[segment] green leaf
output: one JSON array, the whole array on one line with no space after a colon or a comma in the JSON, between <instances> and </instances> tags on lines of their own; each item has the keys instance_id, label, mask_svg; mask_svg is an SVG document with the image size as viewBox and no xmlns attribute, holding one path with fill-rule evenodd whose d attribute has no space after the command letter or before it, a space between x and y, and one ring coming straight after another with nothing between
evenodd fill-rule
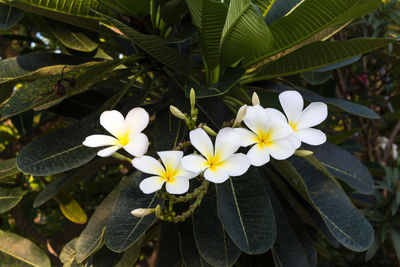
<instances>
[{"instance_id":1,"label":"green leaf","mask_svg":"<svg viewBox=\"0 0 400 267\"><path fill-rule=\"evenodd\" d=\"M76 66L62 66L52 67L53 75L43 77L31 82L24 83L22 87L17 90L2 108L0 113L4 116L12 116L33 108L38 109L47 108L58 103L64 99L82 92L88 89L95 84L103 81L106 79L111 79L114 75L111 71L123 62L125 60L106 60L108 61L96 62L91 62ZM63 77L74 81L76 82L72 85L66 81L62 81L62 84L65 88L65 93L60 95L54 89L61 79L61 73L63 73Z\"/></svg>"},{"instance_id":2,"label":"green leaf","mask_svg":"<svg viewBox=\"0 0 400 267\"><path fill-rule=\"evenodd\" d=\"M252 2L259 8L264 18L268 14L272 6L275 4L276 0L253 0ZM280 0L276 1L279 2L279 1Z\"/></svg>"},{"instance_id":3,"label":"green leaf","mask_svg":"<svg viewBox=\"0 0 400 267\"><path fill-rule=\"evenodd\" d=\"M97 0L66 0L62 2L55 0L42 1L30 0L0 0L0 2L11 6L19 8L25 11L54 19L88 29L104 32L104 28L99 25L98 21L104 20L101 17L93 15L92 10L107 14L112 14L109 10Z\"/></svg>"},{"instance_id":4,"label":"green leaf","mask_svg":"<svg viewBox=\"0 0 400 267\"><path fill-rule=\"evenodd\" d=\"M242 176L230 178L225 182L217 185L218 215L227 232L235 244L244 252L248 254L261 254L270 249L275 240L276 234L276 229L273 211L267 194L262 183L262 179L259 174L257 168L252 167Z\"/></svg>"},{"instance_id":5,"label":"green leaf","mask_svg":"<svg viewBox=\"0 0 400 267\"><path fill-rule=\"evenodd\" d=\"M76 244L76 256L77 262L81 263L86 260L89 256L99 249L102 244L103 235L110 215L115 204L121 193L129 184L135 176L133 175L131 176L122 178L120 182L114 189L98 206L89 220L88 224L85 228L81 233Z\"/></svg>"},{"instance_id":6,"label":"green leaf","mask_svg":"<svg viewBox=\"0 0 400 267\"><path fill-rule=\"evenodd\" d=\"M332 41L316 42L305 46L279 59L266 64L259 68L257 70L253 78L249 78L253 81L270 79L276 77L288 76L320 68L352 58L358 55L364 54L386 46L396 40L391 39L365 38L355 38L355 39L343 41Z\"/></svg>"},{"instance_id":7,"label":"green leaf","mask_svg":"<svg viewBox=\"0 0 400 267\"><path fill-rule=\"evenodd\" d=\"M87 216L86 214L80 205L75 199L70 199L72 200L64 201L58 201L59 203L60 209L64 216L70 221L77 224L85 224L87 221Z\"/></svg>"},{"instance_id":8,"label":"green leaf","mask_svg":"<svg viewBox=\"0 0 400 267\"><path fill-rule=\"evenodd\" d=\"M398 260L400 261L400 232L396 229L393 226L391 229L391 237L396 254Z\"/></svg>"},{"instance_id":9,"label":"green leaf","mask_svg":"<svg viewBox=\"0 0 400 267\"><path fill-rule=\"evenodd\" d=\"M194 267L211 267L201 256L195 242L193 232L193 228L192 221L190 218L176 225L178 233L179 239L180 249L182 256L184 265Z\"/></svg>"},{"instance_id":10,"label":"green leaf","mask_svg":"<svg viewBox=\"0 0 400 267\"><path fill-rule=\"evenodd\" d=\"M244 65L248 67L262 60L278 54L284 51L284 54L299 48L297 45L311 39L316 42L315 37L327 29L334 28L346 23L355 18L366 14L375 9L379 5L380 0L305 0L289 14L281 18L272 24L270 29L272 36L274 36L271 47L267 52L255 54L251 57L246 58ZM327 32L317 38L322 41L328 34L328 37L332 32Z\"/></svg>"},{"instance_id":11,"label":"green leaf","mask_svg":"<svg viewBox=\"0 0 400 267\"><path fill-rule=\"evenodd\" d=\"M180 249L180 243L178 233L176 227L174 223L163 222L161 227L160 240L158 255L157 260L157 267L182 267L183 263L181 254Z\"/></svg>"},{"instance_id":12,"label":"green leaf","mask_svg":"<svg viewBox=\"0 0 400 267\"><path fill-rule=\"evenodd\" d=\"M65 189L73 183L78 181L78 180L87 178L96 173L100 169L110 163L115 162L115 159L110 157L108 158L98 158L89 163L81 168L62 175L58 177L43 189L36 198L33 203L33 207L36 208L42 205Z\"/></svg>"},{"instance_id":13,"label":"green leaf","mask_svg":"<svg viewBox=\"0 0 400 267\"><path fill-rule=\"evenodd\" d=\"M250 0L237 0L235 1L231 1L230 3L226 20L223 30L219 51L220 56L223 66L228 66L243 58L246 58L256 53L265 53L269 51L273 36L264 21L262 16L258 12Z\"/></svg>"},{"instance_id":14,"label":"green leaf","mask_svg":"<svg viewBox=\"0 0 400 267\"><path fill-rule=\"evenodd\" d=\"M322 84L326 82L332 78L332 71L321 72L313 71L309 71L307 72L301 73L301 77L309 84L314 85L318 85Z\"/></svg>"},{"instance_id":15,"label":"green leaf","mask_svg":"<svg viewBox=\"0 0 400 267\"><path fill-rule=\"evenodd\" d=\"M65 245L61 251L59 257L60 260L64 265L65 266L69 264L71 265L72 264L75 262L75 253L76 255L75 249L76 243L78 238L74 238Z\"/></svg>"},{"instance_id":16,"label":"green leaf","mask_svg":"<svg viewBox=\"0 0 400 267\"><path fill-rule=\"evenodd\" d=\"M19 266L25 263L25 266L44 267L50 267L50 261L47 255L36 245L29 240L9 232L5 232L0 230L0 262L6 266Z\"/></svg>"},{"instance_id":17,"label":"green leaf","mask_svg":"<svg viewBox=\"0 0 400 267\"><path fill-rule=\"evenodd\" d=\"M0 30L6 30L10 28L19 22L23 17L25 13L21 10L17 8L13 8L13 7L0 4Z\"/></svg>"},{"instance_id":18,"label":"green leaf","mask_svg":"<svg viewBox=\"0 0 400 267\"><path fill-rule=\"evenodd\" d=\"M139 188L139 182L148 175L137 171L133 180L130 184L129 184L124 192L123 191L115 204L110 217L109 218L105 234L105 240L107 247L116 252L121 252L126 250L140 238L144 233L156 220L156 218L154 214L139 218L130 214L132 210L140 208L154 208L158 205L162 206L163 200L156 198L156 194L144 194Z\"/></svg>"},{"instance_id":19,"label":"green leaf","mask_svg":"<svg viewBox=\"0 0 400 267\"><path fill-rule=\"evenodd\" d=\"M335 238L343 245L347 248L353 251L363 251L369 248L373 241L374 232L372 227L368 222L353 205L346 195L330 178L310 164L303 158L297 157L293 157L288 161L272 161L273 164L292 187L299 192L306 201L316 209Z\"/></svg>"},{"instance_id":20,"label":"green leaf","mask_svg":"<svg viewBox=\"0 0 400 267\"><path fill-rule=\"evenodd\" d=\"M122 267L133 266L135 262L136 263L139 258L141 254L142 249L145 244L145 237L143 234L142 237L135 243L123 253L121 258L118 262L118 263L113 266L116 267Z\"/></svg>"},{"instance_id":21,"label":"green leaf","mask_svg":"<svg viewBox=\"0 0 400 267\"><path fill-rule=\"evenodd\" d=\"M228 8L226 4L218 2L211 0L200 0L201 5L201 20L199 36L199 42L202 55L208 70L210 72L218 66L219 66L219 47L223 30L224 29L225 21L227 16Z\"/></svg>"},{"instance_id":22,"label":"green leaf","mask_svg":"<svg viewBox=\"0 0 400 267\"><path fill-rule=\"evenodd\" d=\"M352 155L348 152L334 145L327 143L319 146L315 146L303 145L305 149L313 151L315 153L313 155L319 160L332 175L342 180L357 191L357 192L365 194L373 194L375 190L374 185L374 181L371 175L366 167L362 164L358 158Z\"/></svg>"},{"instance_id":23,"label":"green leaf","mask_svg":"<svg viewBox=\"0 0 400 267\"><path fill-rule=\"evenodd\" d=\"M117 4L130 13L128 14L136 17L141 16L145 16L149 14L150 8L150 0L114 0Z\"/></svg>"},{"instance_id":24,"label":"green leaf","mask_svg":"<svg viewBox=\"0 0 400 267\"><path fill-rule=\"evenodd\" d=\"M269 12L265 15L265 11L263 12L265 17L265 22L266 21L268 25L270 25L276 20L284 16L294 8L300 3L304 0L257 0L257 2L262 2L267 3L263 5L272 5L270 8Z\"/></svg>"},{"instance_id":25,"label":"green leaf","mask_svg":"<svg viewBox=\"0 0 400 267\"><path fill-rule=\"evenodd\" d=\"M187 10L186 5L184 0L171 0L162 4L160 8L160 15L164 22L168 25L174 27L178 24L181 19L187 12Z\"/></svg>"},{"instance_id":26,"label":"green leaf","mask_svg":"<svg viewBox=\"0 0 400 267\"><path fill-rule=\"evenodd\" d=\"M185 74L190 72L190 66L186 58L176 50L166 45L163 40L156 36L143 34L133 29L121 22L108 16L104 16L116 27L130 40L141 49L160 62L170 68L174 70Z\"/></svg>"},{"instance_id":27,"label":"green leaf","mask_svg":"<svg viewBox=\"0 0 400 267\"><path fill-rule=\"evenodd\" d=\"M0 187L0 214L5 212L11 209L17 205L22 199L24 194L24 192L21 188L17 187L18 188L10 188Z\"/></svg>"},{"instance_id":28,"label":"green leaf","mask_svg":"<svg viewBox=\"0 0 400 267\"><path fill-rule=\"evenodd\" d=\"M267 179L263 179L264 186L269 196L273 209L276 221L276 225L277 231L276 240L273 245L272 250L274 261L276 266L309 266L309 264L306 251L302 244L297 237L290 224L285 214L283 209L280 204L274 192L269 184L268 185Z\"/></svg>"},{"instance_id":29,"label":"green leaf","mask_svg":"<svg viewBox=\"0 0 400 267\"><path fill-rule=\"evenodd\" d=\"M202 203L195 211L192 216L194 237L196 242L197 247L202 257L206 261L213 266L232 266L236 261L240 255L240 250L235 245L232 240L226 232L221 222L218 217L217 210L217 206L216 191L214 186L210 185L207 193L202 201Z\"/></svg>"},{"instance_id":30,"label":"green leaf","mask_svg":"<svg viewBox=\"0 0 400 267\"><path fill-rule=\"evenodd\" d=\"M91 52L95 50L99 45L99 44L93 41L81 30L77 28L73 28L68 26L68 24L61 23L54 21L50 21L51 25L48 27L50 31L56 39L66 47L77 51L86 52Z\"/></svg>"},{"instance_id":31,"label":"green leaf","mask_svg":"<svg viewBox=\"0 0 400 267\"><path fill-rule=\"evenodd\" d=\"M373 258L378 251L381 245L380 240L378 235L375 235L374 241L372 245L367 251L365 255L365 261L368 261Z\"/></svg>"},{"instance_id":32,"label":"green leaf","mask_svg":"<svg viewBox=\"0 0 400 267\"><path fill-rule=\"evenodd\" d=\"M32 175L43 176L59 173L78 167L92 160L96 155L97 149L86 147L81 144L87 136L96 132L97 127L99 127L97 122L81 121L69 127L53 131L46 135L40 137L22 148L17 157L17 163L18 167L21 171Z\"/></svg>"},{"instance_id":33,"label":"green leaf","mask_svg":"<svg viewBox=\"0 0 400 267\"><path fill-rule=\"evenodd\" d=\"M17 163L16 158L12 158L12 159L5 160L1 162L0 163L0 181L11 176L13 176L19 173L19 171L17 167Z\"/></svg>"},{"instance_id":34,"label":"green leaf","mask_svg":"<svg viewBox=\"0 0 400 267\"><path fill-rule=\"evenodd\" d=\"M202 0L201 1L197 0L186 0L187 5L191 15L193 24L197 26L199 28L201 28L201 18L202 14L201 12L202 4Z\"/></svg>"}]
</instances>

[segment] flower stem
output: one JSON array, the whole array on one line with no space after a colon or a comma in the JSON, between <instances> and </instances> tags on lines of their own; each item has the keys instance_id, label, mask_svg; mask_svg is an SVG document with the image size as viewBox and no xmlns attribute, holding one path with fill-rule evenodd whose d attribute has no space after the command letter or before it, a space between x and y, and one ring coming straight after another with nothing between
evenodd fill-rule
<instances>
[{"instance_id":1,"label":"flower stem","mask_svg":"<svg viewBox=\"0 0 400 267\"><path fill-rule=\"evenodd\" d=\"M116 151L113 155L112 153L112 157L122 161L128 161L130 164L132 161L133 160L117 152Z\"/></svg>"}]
</instances>

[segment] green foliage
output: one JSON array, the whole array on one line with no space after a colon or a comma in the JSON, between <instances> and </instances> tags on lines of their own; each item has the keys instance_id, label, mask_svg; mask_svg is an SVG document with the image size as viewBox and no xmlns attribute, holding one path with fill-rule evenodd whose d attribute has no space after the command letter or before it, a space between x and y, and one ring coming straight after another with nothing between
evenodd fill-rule
<instances>
[{"instance_id":1,"label":"green foliage","mask_svg":"<svg viewBox=\"0 0 400 267\"><path fill-rule=\"evenodd\" d=\"M154 252L158 266L256 266L269 263L279 266L317 266L317 257L328 258L331 246L344 246L346 253L367 251L367 260L372 260L380 251L380 243L390 241L394 255L400 256L398 169L385 162L386 183L377 183L378 194L371 174L382 173L382 168L362 165L367 161L361 152L354 156L350 151L362 151L355 141L377 139L379 135L370 135L368 124L381 120L386 135L398 118L400 105L396 95L398 84L384 79L372 85L372 80L387 68L372 69L365 82L358 73L343 81L342 70L356 71L359 59L366 73L366 66L377 63L379 59L363 55L371 52L397 66L400 47L392 36L353 35L346 29L335 35L353 20L374 10L380 0L260 0L202 1L188 0L138 1L120 0L0 1L0 112L1 116L0 141L0 209L2 230L0 234L0 261L10 266L24 265L37 266L132 266L139 261L147 261ZM245 173L218 184L208 184L202 175L190 181L190 190L186 195L174 196L164 190L145 195L138 186L148 175L133 169L128 152L121 148L113 158L95 158L100 149L82 145L87 136L106 133L98 120L103 111L117 109L124 115L134 107L143 107L149 114L149 125L143 132L151 142L146 154L155 155L158 151L179 150L187 154L194 152L189 143L189 131L201 126L209 133L231 126L240 107L251 104L251 93L257 92L263 107L279 107L277 93L294 88L300 92L307 102L325 102L329 107L328 119L320 127L335 145L301 146L296 156L286 160L273 160L262 167L252 167ZM389 22L374 24L369 15L360 21L369 27L389 27ZM359 199L378 198L376 206L368 208ZM148 209L150 215L136 217L130 213L136 209ZM169 105L177 106L182 113L171 115ZM376 92L387 92L387 97L377 96ZM377 235L366 218L379 230ZM392 89L381 87L391 82ZM52 251L61 251L57 259ZM358 90L357 83L366 91Z\"/></svg>"}]
</instances>

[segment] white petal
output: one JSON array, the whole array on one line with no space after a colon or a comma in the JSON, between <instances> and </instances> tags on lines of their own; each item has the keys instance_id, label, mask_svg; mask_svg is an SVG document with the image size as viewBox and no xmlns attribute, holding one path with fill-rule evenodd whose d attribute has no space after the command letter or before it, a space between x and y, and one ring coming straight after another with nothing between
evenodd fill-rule
<instances>
[{"instance_id":1,"label":"white petal","mask_svg":"<svg viewBox=\"0 0 400 267\"><path fill-rule=\"evenodd\" d=\"M303 111L297 122L297 125L296 130L300 130L318 125L326 119L328 113L327 112L327 106L325 103L319 102L313 102Z\"/></svg>"},{"instance_id":2,"label":"white petal","mask_svg":"<svg viewBox=\"0 0 400 267\"><path fill-rule=\"evenodd\" d=\"M248 106L246 115L244 119L244 122L249 129L258 134L266 132L268 128L268 116L266 111L261 106L257 105L258 106Z\"/></svg>"},{"instance_id":3,"label":"white petal","mask_svg":"<svg viewBox=\"0 0 400 267\"><path fill-rule=\"evenodd\" d=\"M115 138L110 136L97 134L95 135L87 136L83 143L83 145L90 147L98 147L105 146L116 145L118 144L118 140Z\"/></svg>"},{"instance_id":4,"label":"white petal","mask_svg":"<svg viewBox=\"0 0 400 267\"><path fill-rule=\"evenodd\" d=\"M189 179L193 178L198 176L198 175L201 171L195 173L195 172L188 171L183 168L182 164L180 164L176 167L175 172L175 176L178 177L183 177Z\"/></svg>"},{"instance_id":5,"label":"white petal","mask_svg":"<svg viewBox=\"0 0 400 267\"><path fill-rule=\"evenodd\" d=\"M163 166L155 158L148 156L144 156L142 157L138 157L133 159L132 162L133 166L137 169L145 173L147 173L161 176L165 171Z\"/></svg>"},{"instance_id":6,"label":"white petal","mask_svg":"<svg viewBox=\"0 0 400 267\"><path fill-rule=\"evenodd\" d=\"M124 147L125 150L132 155L137 157L141 157L147 152L148 146L148 139L146 135L142 133L134 133L129 137L130 142L126 145Z\"/></svg>"},{"instance_id":7,"label":"white petal","mask_svg":"<svg viewBox=\"0 0 400 267\"><path fill-rule=\"evenodd\" d=\"M127 115L125 119L124 126L126 131L130 133L138 133L144 130L147 126L149 122L149 114L143 108L137 107L138 108L133 108Z\"/></svg>"},{"instance_id":8,"label":"white petal","mask_svg":"<svg viewBox=\"0 0 400 267\"><path fill-rule=\"evenodd\" d=\"M285 122L287 122L287 119L284 114L280 111L276 109L272 108L267 108L265 109L269 116L273 116Z\"/></svg>"},{"instance_id":9,"label":"white petal","mask_svg":"<svg viewBox=\"0 0 400 267\"><path fill-rule=\"evenodd\" d=\"M213 168L212 170L208 168L204 173L204 178L209 181L216 183L222 183L226 181L229 177L229 175L224 168L220 168L216 167L218 168Z\"/></svg>"},{"instance_id":10,"label":"white petal","mask_svg":"<svg viewBox=\"0 0 400 267\"><path fill-rule=\"evenodd\" d=\"M165 181L160 177L158 176L152 176L145 179L139 184L139 188L146 194L150 194L155 192L161 189Z\"/></svg>"},{"instance_id":11,"label":"white petal","mask_svg":"<svg viewBox=\"0 0 400 267\"><path fill-rule=\"evenodd\" d=\"M276 159L281 160L286 159L293 155L296 149L293 143L288 139L280 139L272 142L268 147L269 152L271 156L272 157Z\"/></svg>"},{"instance_id":12,"label":"white petal","mask_svg":"<svg viewBox=\"0 0 400 267\"><path fill-rule=\"evenodd\" d=\"M241 146L246 147L253 144L257 142L257 135L251 131L248 130L243 128L235 128L234 130L241 135L242 139L242 143Z\"/></svg>"},{"instance_id":13,"label":"white petal","mask_svg":"<svg viewBox=\"0 0 400 267\"><path fill-rule=\"evenodd\" d=\"M206 162L208 161L201 156L196 154L192 154L190 155L184 156L181 161L182 165L184 169L191 172L198 173L202 171L206 168Z\"/></svg>"},{"instance_id":14,"label":"white petal","mask_svg":"<svg viewBox=\"0 0 400 267\"><path fill-rule=\"evenodd\" d=\"M281 93L279 96L279 100L284 111L288 119L288 121L295 123L299 117L303 109L304 102L303 101L301 94L296 91L290 90L291 91L286 91Z\"/></svg>"},{"instance_id":15,"label":"white petal","mask_svg":"<svg viewBox=\"0 0 400 267\"><path fill-rule=\"evenodd\" d=\"M101 157L108 157L115 153L120 147L118 146L113 146L106 148L99 151L98 151L97 155Z\"/></svg>"},{"instance_id":16,"label":"white petal","mask_svg":"<svg viewBox=\"0 0 400 267\"><path fill-rule=\"evenodd\" d=\"M221 162L227 158L235 153L240 147L242 143L242 138L240 134L239 134L231 128L222 128L218 133L215 144L215 154Z\"/></svg>"},{"instance_id":17,"label":"white petal","mask_svg":"<svg viewBox=\"0 0 400 267\"><path fill-rule=\"evenodd\" d=\"M293 133L293 134L287 137L286 139L290 140L294 146L296 150L297 149L301 146L301 141L296 135L296 133Z\"/></svg>"},{"instance_id":18,"label":"white petal","mask_svg":"<svg viewBox=\"0 0 400 267\"><path fill-rule=\"evenodd\" d=\"M326 135L321 131L317 129L309 128L301 130L298 132L297 132L295 136L301 140L301 141L310 145L320 145L326 142Z\"/></svg>"},{"instance_id":19,"label":"white petal","mask_svg":"<svg viewBox=\"0 0 400 267\"><path fill-rule=\"evenodd\" d=\"M243 174L247 171L250 166L250 161L247 156L241 153L238 153L231 156L224 161L222 169L223 168L224 168L230 176L239 176Z\"/></svg>"},{"instance_id":20,"label":"white petal","mask_svg":"<svg viewBox=\"0 0 400 267\"><path fill-rule=\"evenodd\" d=\"M157 152L166 170L174 171L178 166L180 163L183 156L183 152L181 151L164 151L162 152Z\"/></svg>"},{"instance_id":21,"label":"white petal","mask_svg":"<svg viewBox=\"0 0 400 267\"><path fill-rule=\"evenodd\" d=\"M177 178L172 182L167 182L166 185L166 189L168 193L175 194L182 194L187 192L189 188L189 180L185 178Z\"/></svg>"},{"instance_id":22,"label":"white petal","mask_svg":"<svg viewBox=\"0 0 400 267\"><path fill-rule=\"evenodd\" d=\"M100 119L100 124L109 132L117 138L119 138L124 135L124 119L123 115L119 112L115 110L110 110L112 111L105 111L101 114Z\"/></svg>"},{"instance_id":23,"label":"white petal","mask_svg":"<svg viewBox=\"0 0 400 267\"><path fill-rule=\"evenodd\" d=\"M256 144L248 151L247 156L249 159L251 163L251 165L257 166L261 166L269 162L270 158L268 149L264 146L257 144Z\"/></svg>"},{"instance_id":24,"label":"white petal","mask_svg":"<svg viewBox=\"0 0 400 267\"><path fill-rule=\"evenodd\" d=\"M282 120L277 117L273 116L269 116L269 127L268 131L270 135L270 140L274 140L284 138L293 134L293 132L294 132L292 128L287 122Z\"/></svg>"},{"instance_id":25,"label":"white petal","mask_svg":"<svg viewBox=\"0 0 400 267\"><path fill-rule=\"evenodd\" d=\"M190 139L193 146L202 154L207 158L209 158L213 156L214 152L213 145L210 138L204 130L200 128L193 130L190 133Z\"/></svg>"}]
</instances>

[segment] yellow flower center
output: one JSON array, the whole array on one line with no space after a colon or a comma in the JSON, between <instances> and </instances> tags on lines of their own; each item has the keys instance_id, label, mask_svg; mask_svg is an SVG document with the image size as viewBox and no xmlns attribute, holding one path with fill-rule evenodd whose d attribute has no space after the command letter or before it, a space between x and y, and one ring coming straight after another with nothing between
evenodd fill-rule
<instances>
[{"instance_id":1,"label":"yellow flower center","mask_svg":"<svg viewBox=\"0 0 400 267\"><path fill-rule=\"evenodd\" d=\"M291 121L289 121L289 124L296 133L297 131L297 123L295 123Z\"/></svg>"},{"instance_id":2,"label":"yellow flower center","mask_svg":"<svg viewBox=\"0 0 400 267\"><path fill-rule=\"evenodd\" d=\"M123 134L125 135L121 135L118 139L120 145L123 146L127 145L128 144L130 140L129 135L128 133Z\"/></svg>"},{"instance_id":3,"label":"yellow flower center","mask_svg":"<svg viewBox=\"0 0 400 267\"><path fill-rule=\"evenodd\" d=\"M272 136L271 131L267 131L265 132L259 132L255 140L260 147L263 148L265 146L269 146L274 142L271 140Z\"/></svg>"},{"instance_id":4,"label":"yellow flower center","mask_svg":"<svg viewBox=\"0 0 400 267\"><path fill-rule=\"evenodd\" d=\"M210 170L215 171L217 167L221 167L223 163L222 160L221 162L218 155L213 155L215 156L210 156L205 164L205 166L209 168Z\"/></svg>"},{"instance_id":5,"label":"yellow flower center","mask_svg":"<svg viewBox=\"0 0 400 267\"><path fill-rule=\"evenodd\" d=\"M177 170L175 169L176 170L171 170L171 169L167 167L166 169L167 170L163 172L161 176L167 183L171 183L175 181L176 173L177 175Z\"/></svg>"}]
</instances>

